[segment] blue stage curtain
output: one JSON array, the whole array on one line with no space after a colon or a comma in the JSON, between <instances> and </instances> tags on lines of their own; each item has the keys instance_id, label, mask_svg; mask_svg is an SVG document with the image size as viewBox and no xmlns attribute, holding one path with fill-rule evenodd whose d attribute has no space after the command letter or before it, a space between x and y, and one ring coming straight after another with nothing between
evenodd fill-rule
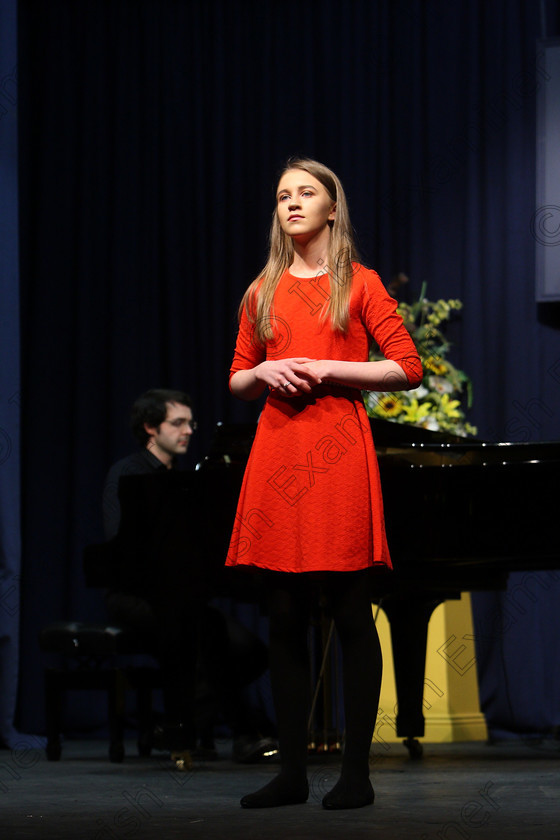
<instances>
[{"instance_id":1,"label":"blue stage curtain","mask_svg":"<svg viewBox=\"0 0 560 840\"><path fill-rule=\"evenodd\" d=\"M20 537L20 437L19 433L20 411L19 320L17 129L17 77L16 0L7 0L0 5L0 357L0 499L0 744L12 748L39 743L19 733L14 727L19 667L20 581L21 542Z\"/></svg>"},{"instance_id":2,"label":"blue stage curtain","mask_svg":"<svg viewBox=\"0 0 560 840\"><path fill-rule=\"evenodd\" d=\"M506 590L502 592L477 592L472 594L477 664L481 708L486 718L490 738L496 740L512 738L558 737L560 722L560 634L558 630L558 605L560 601L560 570L545 572L517 572L511 575Z\"/></svg>"},{"instance_id":3,"label":"blue stage curtain","mask_svg":"<svg viewBox=\"0 0 560 840\"><path fill-rule=\"evenodd\" d=\"M399 270L411 277L407 297L412 301L425 281L429 298L462 298L465 309L450 330L454 362L472 376L475 402L469 418L487 440L541 440L558 437L560 365L559 312L553 305L536 307L534 284L535 110L537 94L547 82L536 45L545 8L549 36L558 35L558 3L469 0L306 0L224 0L80 2L20 0L19 43L21 75L20 174L23 338L22 374L29 407L23 418L23 614L20 716L27 726L42 725L38 628L53 618L97 617L100 603L84 586L81 565L82 547L101 538L99 499L107 467L132 447L126 420L131 401L147 387L172 385L192 392L201 431L192 447L191 464L206 453L215 421L256 419L258 407L233 401L226 388L240 296L263 262L277 170L290 154L305 153L333 166L346 187L364 261L378 269L386 282ZM523 641L527 660L544 636L532 635ZM559 635L559 619L550 612L546 638Z\"/></svg>"}]
</instances>

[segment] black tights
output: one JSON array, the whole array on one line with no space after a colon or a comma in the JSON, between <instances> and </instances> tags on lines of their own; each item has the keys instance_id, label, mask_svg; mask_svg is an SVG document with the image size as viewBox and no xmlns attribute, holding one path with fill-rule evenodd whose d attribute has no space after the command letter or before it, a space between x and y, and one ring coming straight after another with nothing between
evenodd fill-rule
<instances>
[{"instance_id":1,"label":"black tights","mask_svg":"<svg viewBox=\"0 0 560 840\"><path fill-rule=\"evenodd\" d=\"M324 798L323 805L328 808L358 807L374 800L369 778L369 754L378 708L382 666L381 650L372 614L368 570L349 573L327 573L321 576L321 585L340 640L343 665L343 684L346 730L341 778L333 791ZM244 807L261 807L305 801L307 797L306 765L307 761L307 725L310 701L310 667L307 640L311 603L312 583L307 575L266 573L270 619L270 664L272 688L277 719L281 764L280 776L260 791L242 800Z\"/></svg>"}]
</instances>

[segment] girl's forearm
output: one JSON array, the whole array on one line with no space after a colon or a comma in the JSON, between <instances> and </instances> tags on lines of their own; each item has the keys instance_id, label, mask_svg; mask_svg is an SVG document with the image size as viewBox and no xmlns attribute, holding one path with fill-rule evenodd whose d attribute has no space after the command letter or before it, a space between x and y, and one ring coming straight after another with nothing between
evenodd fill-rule
<instances>
[{"instance_id":1,"label":"girl's forearm","mask_svg":"<svg viewBox=\"0 0 560 840\"><path fill-rule=\"evenodd\" d=\"M248 401L258 399L267 387L276 388L290 384L283 390L284 396L294 396L300 393L309 393L318 383L330 383L363 390L380 391L398 391L416 387L417 382L410 382L400 364L392 360L360 362L333 360L309 360L301 358L262 363L253 368L236 371L230 379L230 390L236 397Z\"/></svg>"},{"instance_id":2,"label":"girl's forearm","mask_svg":"<svg viewBox=\"0 0 560 840\"><path fill-rule=\"evenodd\" d=\"M248 401L258 399L264 391L267 386L265 382L261 381L256 374L257 367L250 369L237 371L232 376L229 384L232 394L240 399Z\"/></svg>"},{"instance_id":3,"label":"girl's forearm","mask_svg":"<svg viewBox=\"0 0 560 840\"><path fill-rule=\"evenodd\" d=\"M321 371L321 378L323 382L329 382L370 391L394 391L405 390L415 387L416 383L410 384L405 372L398 362L390 360L360 362L333 360L327 360L318 363L324 367Z\"/></svg>"}]
</instances>

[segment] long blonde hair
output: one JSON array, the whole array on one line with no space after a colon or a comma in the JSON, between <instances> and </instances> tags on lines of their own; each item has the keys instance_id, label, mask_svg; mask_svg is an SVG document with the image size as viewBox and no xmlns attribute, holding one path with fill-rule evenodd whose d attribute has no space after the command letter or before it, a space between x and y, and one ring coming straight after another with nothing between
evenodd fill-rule
<instances>
[{"instance_id":1,"label":"long blonde hair","mask_svg":"<svg viewBox=\"0 0 560 840\"><path fill-rule=\"evenodd\" d=\"M306 158L293 158L288 161L278 180L287 172L294 169L300 169L309 173L323 185L332 201L336 203L335 219L331 222L327 265L323 268L329 274L330 296L322 314L323 318L329 316L333 329L346 333L349 319L349 304L353 271L352 262L358 259L345 195L341 182L332 170L317 161ZM273 298L280 279L293 262L294 248L292 239L281 229L276 206L272 218L269 240L270 244L268 259L264 267L246 291L239 307L239 318L245 310L249 319L254 325L255 338L261 343L273 338Z\"/></svg>"}]
</instances>

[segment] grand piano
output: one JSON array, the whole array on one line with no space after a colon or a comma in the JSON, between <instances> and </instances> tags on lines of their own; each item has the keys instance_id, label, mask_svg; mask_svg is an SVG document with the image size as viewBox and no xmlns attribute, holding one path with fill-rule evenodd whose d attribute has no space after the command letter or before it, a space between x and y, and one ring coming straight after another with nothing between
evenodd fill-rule
<instances>
[{"instance_id":1,"label":"grand piano","mask_svg":"<svg viewBox=\"0 0 560 840\"><path fill-rule=\"evenodd\" d=\"M372 418L371 426L380 466L388 540L395 570L381 571L372 577L372 601L381 605L390 621L398 706L397 731L414 759L423 753L418 738L424 736L423 696L428 622L435 607L449 599L457 599L463 591L506 589L508 576L512 571L560 569L557 494L551 489L556 486L560 465L560 442L497 443L454 437ZM220 549L222 528L229 538L238 490L256 426L218 424L211 449L198 468L208 492L219 494L219 521L214 522L212 551L227 551L227 543ZM236 577L229 577L231 587L236 585Z\"/></svg>"},{"instance_id":2,"label":"grand piano","mask_svg":"<svg viewBox=\"0 0 560 840\"><path fill-rule=\"evenodd\" d=\"M414 759L423 753L419 738L424 735L423 696L428 622L436 606L467 591L505 589L511 571L560 569L557 492L553 492L560 469L560 442L526 443L494 443L443 435L382 420L370 420L380 467L388 539L395 570L379 570L372 577L372 601L381 605L390 621L398 708L396 730ZM108 579L119 569L122 580L153 589L155 585L164 599L177 592L189 592L194 598L224 593L237 600L254 601L260 598L257 575L224 566L240 485L256 429L256 424L217 424L209 452L194 471L160 473L144 476L124 476L119 485L122 513L119 534L89 562L91 585L120 585L121 581Z\"/></svg>"}]
</instances>

